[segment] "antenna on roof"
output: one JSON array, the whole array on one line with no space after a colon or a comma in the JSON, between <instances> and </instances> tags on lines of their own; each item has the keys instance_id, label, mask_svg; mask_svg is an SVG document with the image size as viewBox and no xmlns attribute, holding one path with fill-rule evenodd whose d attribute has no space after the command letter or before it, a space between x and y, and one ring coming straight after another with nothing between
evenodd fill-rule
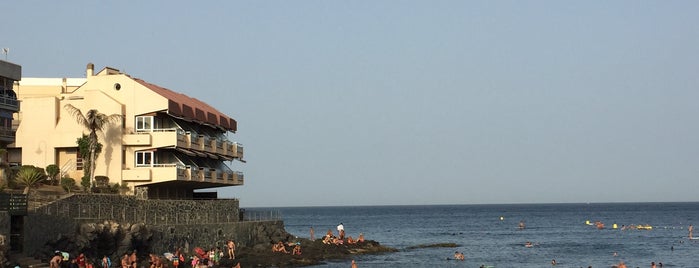
<instances>
[{"instance_id":1,"label":"antenna on roof","mask_svg":"<svg viewBox=\"0 0 699 268\"><path fill-rule=\"evenodd\" d=\"M2 52L5 56L5 61L7 61L7 59L9 52L9 48L4 48L3 47Z\"/></svg>"}]
</instances>

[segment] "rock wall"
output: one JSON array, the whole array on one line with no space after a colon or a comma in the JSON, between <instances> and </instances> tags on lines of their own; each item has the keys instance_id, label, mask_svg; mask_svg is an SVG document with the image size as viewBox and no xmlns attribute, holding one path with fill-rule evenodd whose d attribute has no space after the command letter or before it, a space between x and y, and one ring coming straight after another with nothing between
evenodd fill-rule
<instances>
[{"instance_id":1,"label":"rock wall","mask_svg":"<svg viewBox=\"0 0 699 268\"><path fill-rule=\"evenodd\" d=\"M135 250L144 257L149 253L159 253L172 252L179 247L190 254L195 246L203 248L222 247L228 239L234 240L239 247L249 247L268 248L272 242L291 239L291 235L284 230L283 221L279 220L255 221L239 221L238 200L139 200L132 197L97 195L84 195L65 199L30 213L25 220L25 231L24 254L44 259L51 255L56 250L66 251L72 254L83 252L92 257L110 256L115 261L125 253Z\"/></svg>"}]
</instances>

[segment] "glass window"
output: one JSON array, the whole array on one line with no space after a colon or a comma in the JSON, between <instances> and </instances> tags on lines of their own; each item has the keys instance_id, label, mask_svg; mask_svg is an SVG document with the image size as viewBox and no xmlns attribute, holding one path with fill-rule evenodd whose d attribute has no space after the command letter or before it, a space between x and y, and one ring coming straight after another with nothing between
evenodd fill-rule
<instances>
[{"instance_id":1,"label":"glass window","mask_svg":"<svg viewBox=\"0 0 699 268\"><path fill-rule=\"evenodd\" d=\"M153 116L137 116L136 119L136 130L139 131L152 131L153 123Z\"/></svg>"},{"instance_id":2,"label":"glass window","mask_svg":"<svg viewBox=\"0 0 699 268\"><path fill-rule=\"evenodd\" d=\"M136 166L152 166L153 154L153 152L148 151L144 151L142 152L136 152Z\"/></svg>"}]
</instances>

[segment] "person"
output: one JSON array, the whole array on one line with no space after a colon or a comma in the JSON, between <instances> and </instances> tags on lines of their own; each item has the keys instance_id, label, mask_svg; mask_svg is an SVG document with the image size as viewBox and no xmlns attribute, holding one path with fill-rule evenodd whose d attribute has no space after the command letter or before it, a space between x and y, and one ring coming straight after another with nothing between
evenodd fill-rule
<instances>
[{"instance_id":1,"label":"person","mask_svg":"<svg viewBox=\"0 0 699 268\"><path fill-rule=\"evenodd\" d=\"M104 255L101 261L101 264L102 268L109 268L111 266L111 262L110 258L105 255Z\"/></svg>"},{"instance_id":2,"label":"person","mask_svg":"<svg viewBox=\"0 0 699 268\"><path fill-rule=\"evenodd\" d=\"M181 265L184 266L185 262L184 264L185 259L181 249L179 248L177 249L176 250L173 259L173 265L176 268ZM177 260L176 262L174 261ZM178 264L175 264L176 263Z\"/></svg>"},{"instance_id":3,"label":"person","mask_svg":"<svg viewBox=\"0 0 699 268\"><path fill-rule=\"evenodd\" d=\"M461 261L465 260L465 257L463 253L456 251L454 255L455 260L461 260Z\"/></svg>"},{"instance_id":4,"label":"person","mask_svg":"<svg viewBox=\"0 0 699 268\"><path fill-rule=\"evenodd\" d=\"M688 230L688 235L689 239L692 239L693 237L693 226L691 225L689 225Z\"/></svg>"},{"instance_id":5,"label":"person","mask_svg":"<svg viewBox=\"0 0 699 268\"><path fill-rule=\"evenodd\" d=\"M551 263L554 267L557 263L555 259L554 258L551 262Z\"/></svg>"},{"instance_id":6,"label":"person","mask_svg":"<svg viewBox=\"0 0 699 268\"><path fill-rule=\"evenodd\" d=\"M293 247L292 254L293 255L301 255L301 247L299 243L298 243Z\"/></svg>"},{"instance_id":7,"label":"person","mask_svg":"<svg viewBox=\"0 0 699 268\"><path fill-rule=\"evenodd\" d=\"M349 236L347 240L347 244L356 244L356 240L354 240L352 236Z\"/></svg>"},{"instance_id":8,"label":"person","mask_svg":"<svg viewBox=\"0 0 699 268\"><path fill-rule=\"evenodd\" d=\"M272 251L274 252L289 253L286 249L282 241L279 241L279 242L273 245L272 247Z\"/></svg>"},{"instance_id":9,"label":"person","mask_svg":"<svg viewBox=\"0 0 699 268\"><path fill-rule=\"evenodd\" d=\"M315 240L314 230L312 226L310 228L310 240L313 241Z\"/></svg>"},{"instance_id":10,"label":"person","mask_svg":"<svg viewBox=\"0 0 699 268\"><path fill-rule=\"evenodd\" d=\"M328 235L324 236L324 237L322 241L323 244L331 244L333 239L333 237Z\"/></svg>"},{"instance_id":11,"label":"person","mask_svg":"<svg viewBox=\"0 0 699 268\"><path fill-rule=\"evenodd\" d=\"M627 267L624 262L620 262L617 266L617 268L627 268Z\"/></svg>"},{"instance_id":12,"label":"person","mask_svg":"<svg viewBox=\"0 0 699 268\"><path fill-rule=\"evenodd\" d=\"M525 229L525 224L523 220L521 220L518 225L518 228L521 230Z\"/></svg>"},{"instance_id":13,"label":"person","mask_svg":"<svg viewBox=\"0 0 699 268\"><path fill-rule=\"evenodd\" d=\"M174 268L178 268L178 267L180 263L180 261L177 255L175 255L172 260L172 264Z\"/></svg>"},{"instance_id":14,"label":"person","mask_svg":"<svg viewBox=\"0 0 699 268\"><path fill-rule=\"evenodd\" d=\"M660 268L663 268L663 266L662 262L659 262L658 265Z\"/></svg>"},{"instance_id":15,"label":"person","mask_svg":"<svg viewBox=\"0 0 699 268\"><path fill-rule=\"evenodd\" d=\"M352 260L351 264L351 268L357 268L357 264L356 264L355 260Z\"/></svg>"},{"instance_id":16,"label":"person","mask_svg":"<svg viewBox=\"0 0 699 268\"><path fill-rule=\"evenodd\" d=\"M200 260L197 254L195 254L192 259L191 263L191 267L194 268L198 267Z\"/></svg>"},{"instance_id":17,"label":"person","mask_svg":"<svg viewBox=\"0 0 699 268\"><path fill-rule=\"evenodd\" d=\"M229 267L233 266L234 261L232 260L235 260L235 242L232 241L234 240L230 240L226 241L226 248L223 252L223 256L218 261L221 267L222 266Z\"/></svg>"},{"instance_id":18,"label":"person","mask_svg":"<svg viewBox=\"0 0 699 268\"><path fill-rule=\"evenodd\" d=\"M135 249L129 257L129 262L132 268L137 268L137 252Z\"/></svg>"},{"instance_id":19,"label":"person","mask_svg":"<svg viewBox=\"0 0 699 268\"><path fill-rule=\"evenodd\" d=\"M130 268L131 266L129 255L128 253L125 253L121 259L121 264L122 268Z\"/></svg>"},{"instance_id":20,"label":"person","mask_svg":"<svg viewBox=\"0 0 699 268\"><path fill-rule=\"evenodd\" d=\"M76 261L78 265L79 268L86 268L86 258L84 254L85 253L80 253L76 259Z\"/></svg>"},{"instance_id":21,"label":"person","mask_svg":"<svg viewBox=\"0 0 699 268\"><path fill-rule=\"evenodd\" d=\"M337 227L338 235L340 240L344 239L345 232L344 229L343 223L340 223Z\"/></svg>"},{"instance_id":22,"label":"person","mask_svg":"<svg viewBox=\"0 0 699 268\"><path fill-rule=\"evenodd\" d=\"M651 262L651 268L656 268L656 266L655 262Z\"/></svg>"},{"instance_id":23,"label":"person","mask_svg":"<svg viewBox=\"0 0 699 268\"><path fill-rule=\"evenodd\" d=\"M365 241L363 233L360 233L358 239L357 238L357 243L363 243Z\"/></svg>"},{"instance_id":24,"label":"person","mask_svg":"<svg viewBox=\"0 0 699 268\"><path fill-rule=\"evenodd\" d=\"M59 268L62 261L63 261L63 257L60 252L55 252L54 256L51 258L50 263L50 268Z\"/></svg>"}]
</instances>

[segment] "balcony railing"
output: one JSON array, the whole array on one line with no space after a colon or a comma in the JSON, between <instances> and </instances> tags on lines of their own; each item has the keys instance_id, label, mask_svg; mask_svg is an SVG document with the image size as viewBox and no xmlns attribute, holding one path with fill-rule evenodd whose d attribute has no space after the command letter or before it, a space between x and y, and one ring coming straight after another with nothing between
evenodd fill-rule
<instances>
[{"instance_id":1,"label":"balcony railing","mask_svg":"<svg viewBox=\"0 0 699 268\"><path fill-rule=\"evenodd\" d=\"M13 131L11 127L0 127L0 139L7 140L14 140L16 133L15 135L15 131Z\"/></svg>"},{"instance_id":2,"label":"balcony railing","mask_svg":"<svg viewBox=\"0 0 699 268\"><path fill-rule=\"evenodd\" d=\"M243 159L243 145L238 143L220 139L206 135L196 133L174 128L163 128L165 129L139 130L135 130L135 133L125 135L122 142L126 145L159 147L176 146L184 149L215 154L228 159Z\"/></svg>"},{"instance_id":3,"label":"balcony railing","mask_svg":"<svg viewBox=\"0 0 699 268\"><path fill-rule=\"evenodd\" d=\"M5 94L1 94L3 95L0 95L0 106L4 106L4 108L9 110L18 111L19 109L19 103L16 97L9 96Z\"/></svg>"},{"instance_id":4,"label":"balcony railing","mask_svg":"<svg viewBox=\"0 0 699 268\"><path fill-rule=\"evenodd\" d=\"M140 166L133 169L122 170L122 176L131 180L146 181L159 181L178 180L223 183L233 185L243 185L243 173L239 171L224 170L207 167L201 167L185 165L178 163L158 163L146 166Z\"/></svg>"}]
</instances>

